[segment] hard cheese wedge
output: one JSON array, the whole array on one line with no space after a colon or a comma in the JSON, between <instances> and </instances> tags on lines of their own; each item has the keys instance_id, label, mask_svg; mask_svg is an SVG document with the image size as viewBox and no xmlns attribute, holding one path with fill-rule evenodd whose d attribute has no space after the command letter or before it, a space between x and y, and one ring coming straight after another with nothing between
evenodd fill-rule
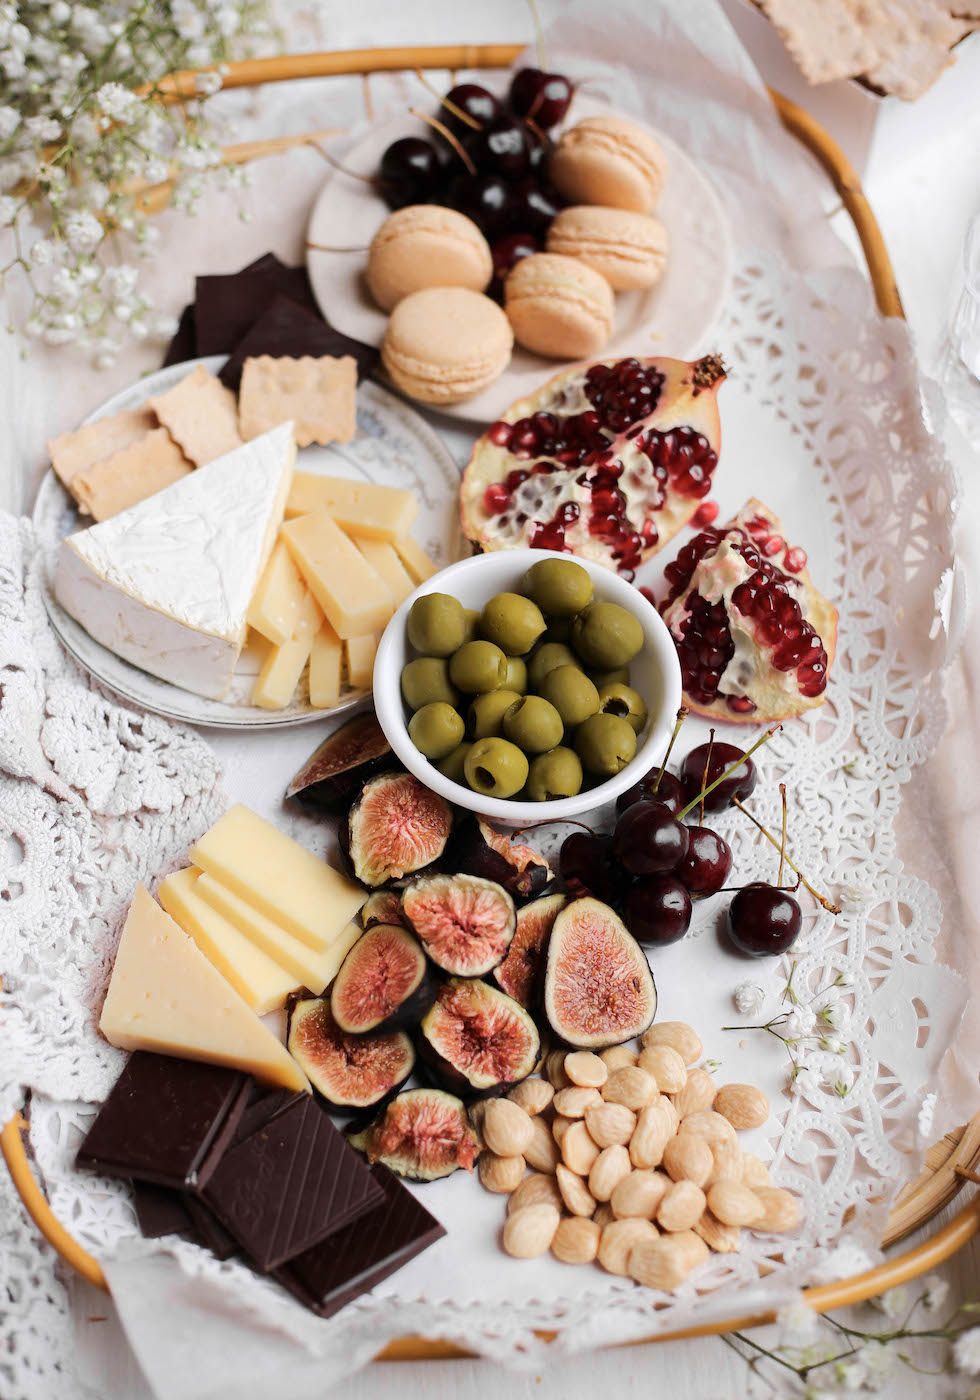
<instances>
[{"instance_id":1,"label":"hard cheese wedge","mask_svg":"<svg viewBox=\"0 0 980 1400\"><path fill-rule=\"evenodd\" d=\"M300 571L335 632L343 639L379 630L388 622L394 610L394 600L386 584L328 512L323 511L287 521L282 528L282 537Z\"/></svg>"},{"instance_id":2,"label":"hard cheese wedge","mask_svg":"<svg viewBox=\"0 0 980 1400\"><path fill-rule=\"evenodd\" d=\"M400 534L407 534L418 513L418 501L410 491L378 485L373 483L297 472L286 505L287 518L325 510L345 529L363 536L392 541Z\"/></svg>"},{"instance_id":3,"label":"hard cheese wedge","mask_svg":"<svg viewBox=\"0 0 980 1400\"><path fill-rule=\"evenodd\" d=\"M323 622L323 614L312 595L304 590L305 595L295 622L294 635L281 645L272 647L260 672L251 695L253 705L272 710L284 708L291 700L310 656L314 637Z\"/></svg>"},{"instance_id":4,"label":"hard cheese wedge","mask_svg":"<svg viewBox=\"0 0 980 1400\"><path fill-rule=\"evenodd\" d=\"M316 952L256 909L217 879L202 873L196 887L199 895L266 954L284 967L315 995L319 995L335 976L347 953L363 932L360 922L351 921L323 952Z\"/></svg>"},{"instance_id":5,"label":"hard cheese wedge","mask_svg":"<svg viewBox=\"0 0 980 1400\"><path fill-rule=\"evenodd\" d=\"M256 1014L262 1015L282 1007L291 991L306 983L277 963L198 894L195 886L203 877L197 869L189 868L175 873L163 880L158 889L158 897L164 909L194 941L207 958L228 981Z\"/></svg>"},{"instance_id":6,"label":"hard cheese wedge","mask_svg":"<svg viewBox=\"0 0 980 1400\"><path fill-rule=\"evenodd\" d=\"M344 643L348 678L349 683L353 688L368 689L372 686L374 663L380 639L379 634L369 634L365 636L352 638Z\"/></svg>"},{"instance_id":7,"label":"hard cheese wedge","mask_svg":"<svg viewBox=\"0 0 980 1400\"><path fill-rule=\"evenodd\" d=\"M266 565L283 513L295 456L291 425L287 423L219 458L110 519L64 539L59 552L54 591L61 606L100 643L133 664L180 687L210 698L221 698L227 690L246 635L246 616L252 595Z\"/></svg>"},{"instance_id":8,"label":"hard cheese wedge","mask_svg":"<svg viewBox=\"0 0 980 1400\"><path fill-rule=\"evenodd\" d=\"M309 673L309 693L310 703L313 707L328 709L333 707L339 702L341 679L342 643L328 622L324 621L312 644Z\"/></svg>"},{"instance_id":9,"label":"hard cheese wedge","mask_svg":"<svg viewBox=\"0 0 980 1400\"><path fill-rule=\"evenodd\" d=\"M438 565L428 556L411 536L403 535L393 541L395 550L403 564L417 584L425 581L438 572Z\"/></svg>"},{"instance_id":10,"label":"hard cheese wedge","mask_svg":"<svg viewBox=\"0 0 980 1400\"><path fill-rule=\"evenodd\" d=\"M366 898L364 889L347 878L240 803L229 809L189 852L192 862L316 951L325 951L358 911Z\"/></svg>"},{"instance_id":11,"label":"hard cheese wedge","mask_svg":"<svg viewBox=\"0 0 980 1400\"><path fill-rule=\"evenodd\" d=\"M124 926L99 1026L108 1041L121 1049L143 1050L243 1069L262 1081L297 1091L309 1089L308 1081L296 1061L176 923L139 885Z\"/></svg>"},{"instance_id":12,"label":"hard cheese wedge","mask_svg":"<svg viewBox=\"0 0 980 1400\"><path fill-rule=\"evenodd\" d=\"M284 543L278 540L271 554L261 579L251 600L247 616L249 625L276 645L282 645L294 635L302 608L308 591Z\"/></svg>"},{"instance_id":13,"label":"hard cheese wedge","mask_svg":"<svg viewBox=\"0 0 980 1400\"><path fill-rule=\"evenodd\" d=\"M416 587L415 583L400 560L393 546L385 541L360 537L354 534L355 543L368 562L380 575L392 594L396 607L400 605Z\"/></svg>"}]
</instances>

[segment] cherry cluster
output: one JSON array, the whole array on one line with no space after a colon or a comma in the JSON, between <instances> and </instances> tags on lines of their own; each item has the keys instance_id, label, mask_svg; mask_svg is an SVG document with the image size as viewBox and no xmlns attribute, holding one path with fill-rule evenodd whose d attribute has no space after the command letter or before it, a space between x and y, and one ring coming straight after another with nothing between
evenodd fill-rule
<instances>
[{"instance_id":1,"label":"cherry cluster","mask_svg":"<svg viewBox=\"0 0 980 1400\"><path fill-rule=\"evenodd\" d=\"M382 153L377 185L392 210L416 203L444 204L463 212L478 225L491 244L495 277L502 280L518 259L541 250L547 231L561 204L547 180L545 166L550 144L549 132L564 118L572 99L573 85L563 75L526 67L514 74L505 104L481 85L467 83L454 86L444 99L432 129L432 140L411 136L397 140Z\"/></svg>"}]
</instances>

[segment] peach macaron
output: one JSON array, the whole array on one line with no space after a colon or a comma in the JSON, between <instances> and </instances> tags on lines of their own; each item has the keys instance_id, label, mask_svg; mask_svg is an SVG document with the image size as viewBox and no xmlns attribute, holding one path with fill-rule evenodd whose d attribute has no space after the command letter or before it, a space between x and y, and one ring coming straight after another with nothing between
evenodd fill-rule
<instances>
[{"instance_id":1,"label":"peach macaron","mask_svg":"<svg viewBox=\"0 0 980 1400\"><path fill-rule=\"evenodd\" d=\"M479 393L498 378L510 360L514 337L508 318L497 303L471 288L438 285L412 292L397 303L389 319L381 347L382 362L394 385L411 398L436 405L458 403Z\"/></svg>"},{"instance_id":2,"label":"peach macaron","mask_svg":"<svg viewBox=\"0 0 980 1400\"><path fill-rule=\"evenodd\" d=\"M384 310L391 311L402 298L416 291L435 286L459 286L481 293L489 285L493 272L492 256L486 240L474 221L455 210L437 205L409 205L395 211L384 220L371 242L365 274L368 288L375 302Z\"/></svg>"},{"instance_id":3,"label":"peach macaron","mask_svg":"<svg viewBox=\"0 0 980 1400\"><path fill-rule=\"evenodd\" d=\"M505 307L516 340L525 348L544 356L572 359L588 358L600 349L612 333L615 312L613 291L606 279L579 259L552 253L539 253L522 258L513 268L505 281Z\"/></svg>"},{"instance_id":4,"label":"peach macaron","mask_svg":"<svg viewBox=\"0 0 980 1400\"><path fill-rule=\"evenodd\" d=\"M597 204L649 214L663 189L667 173L667 159L659 143L642 127L624 118L609 116L597 116L584 119L564 132L549 161L549 175L557 190L568 204Z\"/></svg>"},{"instance_id":5,"label":"peach macaron","mask_svg":"<svg viewBox=\"0 0 980 1400\"><path fill-rule=\"evenodd\" d=\"M615 291L651 288L661 279L669 247L667 231L662 222L653 216L629 210L593 205L574 205L560 210L550 226L547 236L547 251L577 258L603 276Z\"/></svg>"}]
</instances>

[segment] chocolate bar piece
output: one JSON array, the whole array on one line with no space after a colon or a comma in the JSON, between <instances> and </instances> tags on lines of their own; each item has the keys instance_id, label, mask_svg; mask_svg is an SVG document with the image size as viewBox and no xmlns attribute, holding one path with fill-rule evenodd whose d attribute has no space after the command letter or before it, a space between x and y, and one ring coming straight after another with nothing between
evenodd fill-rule
<instances>
[{"instance_id":1,"label":"chocolate bar piece","mask_svg":"<svg viewBox=\"0 0 980 1400\"><path fill-rule=\"evenodd\" d=\"M166 367L192 359L199 353L196 348L195 319L195 309L193 303L184 307L179 319L178 328L168 347L162 367ZM270 268L285 268L275 254L267 253L239 271L245 273L266 270Z\"/></svg>"},{"instance_id":2,"label":"chocolate bar piece","mask_svg":"<svg viewBox=\"0 0 980 1400\"><path fill-rule=\"evenodd\" d=\"M232 351L277 295L283 294L315 313L317 309L305 268L291 268L278 264L232 274L203 276L196 279L194 308L196 352L199 356Z\"/></svg>"},{"instance_id":3,"label":"chocolate bar piece","mask_svg":"<svg viewBox=\"0 0 980 1400\"><path fill-rule=\"evenodd\" d=\"M245 360L262 356L301 358L308 355L314 358L352 356L356 362L359 381L374 371L380 358L378 349L343 334L332 327L317 313L312 312L286 295L278 295L237 344L218 376L226 386L237 392Z\"/></svg>"},{"instance_id":4,"label":"chocolate bar piece","mask_svg":"<svg viewBox=\"0 0 980 1400\"><path fill-rule=\"evenodd\" d=\"M388 1169L379 1164L371 1171L385 1199L376 1209L331 1235L275 1272L275 1277L304 1304L322 1316L330 1317L348 1303L379 1283L447 1233L442 1225L430 1214Z\"/></svg>"},{"instance_id":5,"label":"chocolate bar piece","mask_svg":"<svg viewBox=\"0 0 980 1400\"><path fill-rule=\"evenodd\" d=\"M384 1195L371 1173L311 1095L300 1095L267 1123L224 1154L202 1196L260 1271L269 1272L381 1203Z\"/></svg>"},{"instance_id":6,"label":"chocolate bar piece","mask_svg":"<svg viewBox=\"0 0 980 1400\"><path fill-rule=\"evenodd\" d=\"M198 1198L188 1193L183 1199L190 1222L196 1232L197 1242L208 1248L217 1259L223 1261L238 1253L239 1247L237 1242L225 1228L210 1209Z\"/></svg>"},{"instance_id":7,"label":"chocolate bar piece","mask_svg":"<svg viewBox=\"0 0 980 1400\"><path fill-rule=\"evenodd\" d=\"M253 1081L249 1099L236 1127L228 1146L235 1146L271 1121L277 1114L297 1100L305 1099L307 1095L302 1091L296 1092L283 1088L270 1089Z\"/></svg>"},{"instance_id":8,"label":"chocolate bar piece","mask_svg":"<svg viewBox=\"0 0 980 1400\"><path fill-rule=\"evenodd\" d=\"M250 1078L241 1071L157 1054L133 1053L77 1153L76 1166L102 1175L136 1179L165 1186L200 1189L206 1183L233 1134L249 1097Z\"/></svg>"},{"instance_id":9,"label":"chocolate bar piece","mask_svg":"<svg viewBox=\"0 0 980 1400\"><path fill-rule=\"evenodd\" d=\"M132 1183L134 1207L141 1233L146 1238L157 1238L172 1234L194 1237L196 1232L182 1193L171 1188L138 1181Z\"/></svg>"}]
</instances>

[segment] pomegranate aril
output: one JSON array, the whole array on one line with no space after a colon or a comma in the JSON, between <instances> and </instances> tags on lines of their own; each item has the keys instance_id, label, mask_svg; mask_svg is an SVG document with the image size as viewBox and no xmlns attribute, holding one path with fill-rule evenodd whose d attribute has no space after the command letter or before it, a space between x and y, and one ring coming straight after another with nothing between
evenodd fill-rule
<instances>
[{"instance_id":1,"label":"pomegranate aril","mask_svg":"<svg viewBox=\"0 0 980 1400\"><path fill-rule=\"evenodd\" d=\"M494 445L502 447L509 447L513 430L512 425L502 420L498 420L491 424L487 432L487 436Z\"/></svg>"},{"instance_id":2,"label":"pomegranate aril","mask_svg":"<svg viewBox=\"0 0 980 1400\"><path fill-rule=\"evenodd\" d=\"M517 469L510 472L505 480L506 489L511 493L526 480L530 474L527 470Z\"/></svg>"},{"instance_id":3,"label":"pomegranate aril","mask_svg":"<svg viewBox=\"0 0 980 1400\"><path fill-rule=\"evenodd\" d=\"M798 573L806 566L807 560L807 554L802 548L794 547L787 551L783 560L783 567L793 573Z\"/></svg>"},{"instance_id":4,"label":"pomegranate aril","mask_svg":"<svg viewBox=\"0 0 980 1400\"><path fill-rule=\"evenodd\" d=\"M553 521L549 525L536 524L531 531L529 542L531 548L546 549L561 551L565 548L564 532L560 525Z\"/></svg>"},{"instance_id":5,"label":"pomegranate aril","mask_svg":"<svg viewBox=\"0 0 980 1400\"><path fill-rule=\"evenodd\" d=\"M517 421L513 426L509 445L514 450L527 449L536 450L539 438L539 434L533 420L525 418Z\"/></svg>"},{"instance_id":6,"label":"pomegranate aril","mask_svg":"<svg viewBox=\"0 0 980 1400\"><path fill-rule=\"evenodd\" d=\"M484 507L490 514L498 515L506 511L511 501L511 494L505 485L494 483L487 487L484 493Z\"/></svg>"},{"instance_id":7,"label":"pomegranate aril","mask_svg":"<svg viewBox=\"0 0 980 1400\"><path fill-rule=\"evenodd\" d=\"M711 501L704 501L695 514L693 518L693 524L697 526L702 526L710 524L717 518L720 508L717 502Z\"/></svg>"},{"instance_id":8,"label":"pomegranate aril","mask_svg":"<svg viewBox=\"0 0 980 1400\"><path fill-rule=\"evenodd\" d=\"M733 712L741 714L747 714L753 712L757 707L755 703L749 697L728 695L725 700L728 706Z\"/></svg>"},{"instance_id":9,"label":"pomegranate aril","mask_svg":"<svg viewBox=\"0 0 980 1400\"><path fill-rule=\"evenodd\" d=\"M772 557L782 552L785 546L784 540L779 535L773 535L764 541L762 546L763 552L767 557Z\"/></svg>"}]
</instances>

